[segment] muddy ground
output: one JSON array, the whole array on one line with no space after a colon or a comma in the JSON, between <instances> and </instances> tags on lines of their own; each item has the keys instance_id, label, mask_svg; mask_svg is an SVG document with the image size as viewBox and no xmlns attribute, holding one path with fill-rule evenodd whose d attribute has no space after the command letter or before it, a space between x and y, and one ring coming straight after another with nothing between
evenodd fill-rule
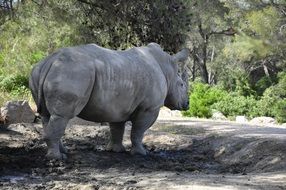
<instances>
[{"instance_id":1,"label":"muddy ground","mask_svg":"<svg viewBox=\"0 0 286 190\"><path fill-rule=\"evenodd\" d=\"M82 189L86 190L99 189L192 189L196 190L205 189L215 190L220 189L263 189L267 190L286 189L286 128L253 126L228 122L218 122L207 120L194 120L158 120L146 134L144 142L149 152L148 156L133 156L129 155L130 145L129 137L130 126L126 127L124 142L127 148L127 153L114 153L106 151L109 134L107 126L100 126L96 124L87 123L77 120L73 121L67 129L64 141L69 150L68 159L64 162L45 160L46 147L41 138L41 124L16 124L6 127L0 126L0 189Z\"/></svg>"}]
</instances>

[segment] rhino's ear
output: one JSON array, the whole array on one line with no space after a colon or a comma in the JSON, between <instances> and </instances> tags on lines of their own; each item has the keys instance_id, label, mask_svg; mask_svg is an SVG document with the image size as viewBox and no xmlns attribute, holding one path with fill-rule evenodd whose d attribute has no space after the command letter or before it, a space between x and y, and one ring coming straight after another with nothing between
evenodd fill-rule
<instances>
[{"instance_id":1,"label":"rhino's ear","mask_svg":"<svg viewBox=\"0 0 286 190\"><path fill-rule=\"evenodd\" d=\"M183 49L179 52L172 56L172 58L174 62L175 63L182 62L186 61L189 55L190 51L188 48L185 48Z\"/></svg>"}]
</instances>

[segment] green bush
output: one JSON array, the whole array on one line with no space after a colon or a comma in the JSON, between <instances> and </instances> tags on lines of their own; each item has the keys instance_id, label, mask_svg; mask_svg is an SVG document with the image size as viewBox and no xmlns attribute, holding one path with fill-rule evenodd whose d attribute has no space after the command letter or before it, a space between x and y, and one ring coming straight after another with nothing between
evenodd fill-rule
<instances>
[{"instance_id":1,"label":"green bush","mask_svg":"<svg viewBox=\"0 0 286 190\"><path fill-rule=\"evenodd\" d=\"M232 93L230 94L226 95L222 100L216 103L212 106L212 108L218 110L228 117L232 116L243 115L250 117L253 117L257 115L257 114L255 111L257 107L257 100L252 96L243 96Z\"/></svg>"},{"instance_id":2,"label":"green bush","mask_svg":"<svg viewBox=\"0 0 286 190\"><path fill-rule=\"evenodd\" d=\"M279 123L283 123L286 122L286 99L285 99L278 101L274 108L274 111L273 111L275 118Z\"/></svg>"},{"instance_id":3,"label":"green bush","mask_svg":"<svg viewBox=\"0 0 286 190\"><path fill-rule=\"evenodd\" d=\"M218 110L228 117L230 116L245 115L251 118L259 116L265 116L274 117L279 123L286 122L286 73L283 72L278 75L279 82L275 85L271 86L265 90L262 97L257 100L252 96L243 96L235 92L227 95L220 101L214 104L211 108Z\"/></svg>"},{"instance_id":4,"label":"green bush","mask_svg":"<svg viewBox=\"0 0 286 190\"><path fill-rule=\"evenodd\" d=\"M252 88L249 82L248 77L243 74L238 75L240 76L236 76L235 89L234 91L240 96L252 96L256 94L256 93Z\"/></svg>"},{"instance_id":5,"label":"green bush","mask_svg":"<svg viewBox=\"0 0 286 190\"><path fill-rule=\"evenodd\" d=\"M257 111L255 112L259 113L256 115L265 116L274 116L274 107L276 104L280 99L279 97L275 95L273 87L269 87L271 88L266 89L261 98L258 102L257 105Z\"/></svg>"},{"instance_id":6,"label":"green bush","mask_svg":"<svg viewBox=\"0 0 286 190\"><path fill-rule=\"evenodd\" d=\"M283 72L278 75L278 82L277 84L266 89L261 98L258 102L257 106L257 110L258 114L256 115L275 117L278 122L286 122L286 72Z\"/></svg>"},{"instance_id":7,"label":"green bush","mask_svg":"<svg viewBox=\"0 0 286 190\"><path fill-rule=\"evenodd\" d=\"M32 100L30 91L28 88L28 77L23 75L15 74L17 75L12 75L2 76L0 74L0 107L6 103L7 101L16 100L27 100L31 101Z\"/></svg>"},{"instance_id":8,"label":"green bush","mask_svg":"<svg viewBox=\"0 0 286 190\"><path fill-rule=\"evenodd\" d=\"M245 115L249 117L253 117L258 115L257 111L257 100L252 96L245 96L241 95L241 91L236 91L229 94L228 92L217 87L212 87L209 85L200 83L196 83L192 85L191 89L190 102L190 106L189 110L183 113L186 116L206 117L207 118L211 117L213 109L217 110L221 112L226 116L230 117L240 115ZM243 92L245 89L240 88Z\"/></svg>"},{"instance_id":9,"label":"green bush","mask_svg":"<svg viewBox=\"0 0 286 190\"><path fill-rule=\"evenodd\" d=\"M217 87L213 87L209 85L200 83L195 83L191 86L190 103L190 109L182 113L186 116L205 117L207 118L211 116L211 110L217 110L221 112L228 117L233 117L239 115L244 115L250 118L261 116L265 116L274 117L277 121L281 123L286 122L286 72L281 72L278 76L278 81L276 85L273 85L267 88L266 89L261 97L252 95L250 95L254 93L245 84L236 87L236 90L230 93ZM265 79L265 81L261 81L263 89L267 84L268 79ZM248 96L243 93L247 92Z\"/></svg>"},{"instance_id":10,"label":"green bush","mask_svg":"<svg viewBox=\"0 0 286 190\"><path fill-rule=\"evenodd\" d=\"M28 88L28 76L17 74L18 75L14 75L0 76L0 89L5 90L3 91L9 92L16 91L20 89Z\"/></svg>"},{"instance_id":11,"label":"green bush","mask_svg":"<svg viewBox=\"0 0 286 190\"><path fill-rule=\"evenodd\" d=\"M186 116L205 117L207 117L205 118L211 117L211 105L221 100L227 93L217 87L211 87L210 85L199 83L194 83L191 87L191 93L189 98L190 102L190 109L182 113Z\"/></svg>"},{"instance_id":12,"label":"green bush","mask_svg":"<svg viewBox=\"0 0 286 190\"><path fill-rule=\"evenodd\" d=\"M256 82L255 87L254 85L255 90L259 96L262 96L265 90L271 86L273 82L272 81L271 77L266 76L264 77L263 77L259 80Z\"/></svg>"},{"instance_id":13,"label":"green bush","mask_svg":"<svg viewBox=\"0 0 286 190\"><path fill-rule=\"evenodd\" d=\"M32 64L34 64L38 62L44 58L46 54L44 52L40 51L35 51L37 52L32 53L30 57L29 62Z\"/></svg>"}]
</instances>

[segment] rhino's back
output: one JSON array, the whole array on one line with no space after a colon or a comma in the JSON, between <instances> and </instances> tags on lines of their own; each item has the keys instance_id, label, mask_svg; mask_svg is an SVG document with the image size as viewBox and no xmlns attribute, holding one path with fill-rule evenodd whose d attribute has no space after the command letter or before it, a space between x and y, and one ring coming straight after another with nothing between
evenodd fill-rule
<instances>
[{"instance_id":1,"label":"rhino's back","mask_svg":"<svg viewBox=\"0 0 286 190\"><path fill-rule=\"evenodd\" d=\"M145 48L136 48L125 51L114 51L102 48L95 48L96 59L95 63L96 71L94 88L88 103L80 115L85 119L97 121L114 121L127 120L130 115L137 109L145 109L162 106L167 92L167 88L164 82L165 79L161 71L159 66Z\"/></svg>"},{"instance_id":2,"label":"rhino's back","mask_svg":"<svg viewBox=\"0 0 286 190\"><path fill-rule=\"evenodd\" d=\"M114 121L126 120L134 110L140 107L143 109L152 109L152 107L159 107L163 105L167 90L164 76L154 58L148 53L148 49L144 48L135 48L125 51L116 51L103 48L96 45L92 44L88 45L62 49L60 54L54 62L46 79L51 86L58 86L56 90L52 90L51 96L54 96L55 92L62 93L66 96L71 96L72 92L78 97L83 99L76 107L81 110L79 115L85 119L95 121Z\"/></svg>"}]
</instances>

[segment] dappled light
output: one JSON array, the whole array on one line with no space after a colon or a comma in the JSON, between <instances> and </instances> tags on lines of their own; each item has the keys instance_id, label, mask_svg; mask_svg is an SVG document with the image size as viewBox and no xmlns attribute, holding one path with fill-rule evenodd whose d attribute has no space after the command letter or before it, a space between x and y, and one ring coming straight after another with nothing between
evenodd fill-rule
<instances>
[{"instance_id":1,"label":"dappled light","mask_svg":"<svg viewBox=\"0 0 286 190\"><path fill-rule=\"evenodd\" d=\"M286 189L286 0L137 0L0 0L0 189L51 189L55 190L143 189L246 190L275 190Z\"/></svg>"}]
</instances>

